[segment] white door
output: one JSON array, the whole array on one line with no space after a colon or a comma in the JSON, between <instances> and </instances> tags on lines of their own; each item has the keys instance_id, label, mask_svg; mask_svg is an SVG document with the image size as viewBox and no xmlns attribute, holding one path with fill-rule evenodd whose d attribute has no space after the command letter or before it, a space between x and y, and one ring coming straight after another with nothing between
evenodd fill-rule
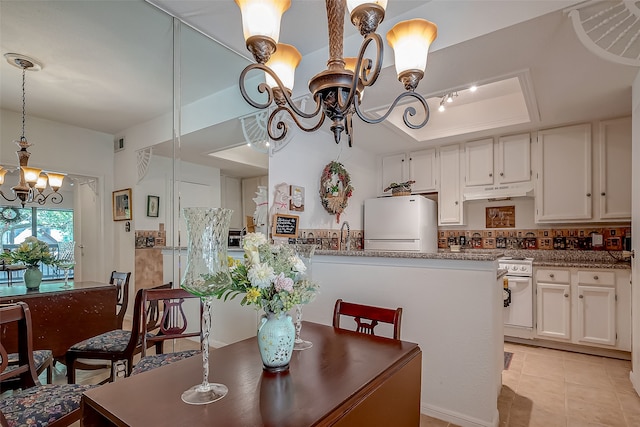
<instances>
[{"instance_id":1,"label":"white door","mask_svg":"<svg viewBox=\"0 0 640 427\"><path fill-rule=\"evenodd\" d=\"M561 222L590 220L592 216L592 156L591 131L590 124L538 131L538 167L536 197L536 222Z\"/></svg>"},{"instance_id":2,"label":"white door","mask_svg":"<svg viewBox=\"0 0 640 427\"><path fill-rule=\"evenodd\" d=\"M631 158L631 118L623 118L601 122L599 136L599 193L595 195L599 200L599 219L618 219L631 220L631 173L632 169Z\"/></svg>"},{"instance_id":3,"label":"white door","mask_svg":"<svg viewBox=\"0 0 640 427\"><path fill-rule=\"evenodd\" d=\"M451 224L463 224L463 216L461 196L460 173L460 150L458 145L440 147L440 175L438 199L438 205L439 225Z\"/></svg>"},{"instance_id":4,"label":"white door","mask_svg":"<svg viewBox=\"0 0 640 427\"><path fill-rule=\"evenodd\" d=\"M465 186L471 186L492 185L494 181L493 176L493 162L494 158L493 149L493 138L465 143Z\"/></svg>"},{"instance_id":5,"label":"white door","mask_svg":"<svg viewBox=\"0 0 640 427\"><path fill-rule=\"evenodd\" d=\"M532 280L530 277L508 277L508 287L511 292L511 304L504 309L504 325L513 326L527 328L533 328L533 303Z\"/></svg>"},{"instance_id":6,"label":"white door","mask_svg":"<svg viewBox=\"0 0 640 427\"><path fill-rule=\"evenodd\" d=\"M585 342L609 345L615 345L616 341L616 326L615 322L616 316L615 287L589 286L578 285L578 325L577 340L580 342Z\"/></svg>"},{"instance_id":7,"label":"white door","mask_svg":"<svg viewBox=\"0 0 640 427\"><path fill-rule=\"evenodd\" d=\"M105 271L104 234L101 198L97 195L99 186L98 179L89 179L74 186L74 239L76 243L74 256L76 264L74 268L74 281L90 281L107 282L109 277Z\"/></svg>"},{"instance_id":8,"label":"white door","mask_svg":"<svg viewBox=\"0 0 640 427\"><path fill-rule=\"evenodd\" d=\"M412 192L431 192L437 190L437 173L436 150L435 148L413 152L409 153L409 179L415 181L412 188Z\"/></svg>"},{"instance_id":9,"label":"white door","mask_svg":"<svg viewBox=\"0 0 640 427\"><path fill-rule=\"evenodd\" d=\"M570 293L570 284L559 284L537 283L537 335L547 337L566 339L570 339L570 312L571 308Z\"/></svg>"},{"instance_id":10,"label":"white door","mask_svg":"<svg viewBox=\"0 0 640 427\"><path fill-rule=\"evenodd\" d=\"M495 170L495 182L498 184L514 183L531 181L531 142L530 133L501 137L498 146L498 164Z\"/></svg>"}]
</instances>

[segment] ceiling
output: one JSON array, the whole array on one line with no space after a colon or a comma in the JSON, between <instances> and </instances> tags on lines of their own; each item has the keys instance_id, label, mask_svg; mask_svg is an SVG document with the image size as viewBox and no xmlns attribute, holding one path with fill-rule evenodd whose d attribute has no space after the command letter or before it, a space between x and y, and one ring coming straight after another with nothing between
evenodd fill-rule
<instances>
[{"instance_id":1,"label":"ceiling","mask_svg":"<svg viewBox=\"0 0 640 427\"><path fill-rule=\"evenodd\" d=\"M426 73L417 90L426 97L438 98L453 90L460 94L443 114L432 105L430 123L420 131L408 133L387 121L382 125L368 125L354 118L355 146L378 153L393 152L592 120L631 115L631 85L639 68L607 61L588 50L578 39L565 9L572 1L549 2L492 0L446 1L391 0L379 33L383 34L398 21L419 16L439 24L439 35L432 47ZM35 57L44 64L42 71L27 73L27 115L65 123L118 136L127 128L172 112L172 21L163 11L141 0L55 1L0 1L0 39L2 54L13 52ZM233 1L149 0L155 4L218 42L214 42L191 28L182 29L181 103L186 105L228 89L234 98L239 98L238 73L250 63L242 35L239 10ZM308 18L325 15L323 0L294 1L282 20L281 42L294 44L304 56L296 75L295 97L305 94L305 81L325 67L327 38L326 20ZM246 107L240 112L226 111L222 120L212 120L212 126L194 127L181 141L181 159L213 164L231 176L254 176L265 170L254 157L249 163L216 159L205 154L230 146L244 145L244 138L238 117L249 111ZM528 118L512 125L497 119L484 119L484 127L473 127L467 122L497 108L499 96L481 87L470 99L463 90L474 84L482 85L514 76L520 84ZM395 74L391 51L387 46L383 71L376 84L366 90L363 106L372 114L385 109L403 89ZM21 111L20 70L1 60L0 71L0 108ZM345 32L345 53L357 51L361 38L346 19ZM158 146L154 153L172 155L172 150ZM437 131L442 127L449 128L448 133ZM326 144L334 144L328 134Z\"/></svg>"}]
</instances>

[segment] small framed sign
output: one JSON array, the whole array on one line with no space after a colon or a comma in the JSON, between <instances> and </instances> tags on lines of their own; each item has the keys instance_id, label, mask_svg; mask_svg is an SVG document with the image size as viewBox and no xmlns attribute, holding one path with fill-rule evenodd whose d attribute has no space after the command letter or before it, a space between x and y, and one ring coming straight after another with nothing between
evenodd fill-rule
<instances>
[{"instance_id":1,"label":"small framed sign","mask_svg":"<svg viewBox=\"0 0 640 427\"><path fill-rule=\"evenodd\" d=\"M159 215L159 202L160 198L161 197L157 196L148 195L147 198L147 217L158 217Z\"/></svg>"},{"instance_id":2,"label":"small framed sign","mask_svg":"<svg viewBox=\"0 0 640 427\"><path fill-rule=\"evenodd\" d=\"M131 198L132 192L131 188L120 190L112 192L113 214L113 220L115 221L132 220L132 202Z\"/></svg>"},{"instance_id":3,"label":"small framed sign","mask_svg":"<svg viewBox=\"0 0 640 427\"><path fill-rule=\"evenodd\" d=\"M299 220L299 216L294 215L278 214L274 214L274 229L273 236L280 237L297 238L298 234Z\"/></svg>"}]
</instances>

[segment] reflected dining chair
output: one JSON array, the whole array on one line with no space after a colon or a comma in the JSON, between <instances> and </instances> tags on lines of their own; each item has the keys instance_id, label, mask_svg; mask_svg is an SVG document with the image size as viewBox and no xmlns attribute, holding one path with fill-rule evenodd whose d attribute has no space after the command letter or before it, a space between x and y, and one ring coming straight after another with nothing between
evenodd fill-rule
<instances>
[{"instance_id":1,"label":"reflected dining chair","mask_svg":"<svg viewBox=\"0 0 640 427\"><path fill-rule=\"evenodd\" d=\"M335 304L333 316L333 325L335 328L346 329L341 327L341 317L345 316L353 318L356 324L356 332L372 335L376 335L374 331L375 327L380 323L385 323L393 325L393 339L399 340L401 327L402 308L391 309L346 302L339 298Z\"/></svg>"},{"instance_id":2,"label":"reflected dining chair","mask_svg":"<svg viewBox=\"0 0 640 427\"><path fill-rule=\"evenodd\" d=\"M12 330L17 335L18 347L18 364L12 369L8 369L8 354L0 341L0 355L3 359L0 363L0 381L5 382L14 379L18 382L21 390L3 394L0 398L0 425L8 426L38 425L52 427L67 426L79 420L81 415L80 404L82 393L93 386L87 385L65 384L40 384L37 376L32 346L33 340L31 317L28 305L24 301L0 306L0 325L3 329L12 324Z\"/></svg>"},{"instance_id":3,"label":"reflected dining chair","mask_svg":"<svg viewBox=\"0 0 640 427\"><path fill-rule=\"evenodd\" d=\"M52 350L34 350L33 355L34 365L36 370L36 374L38 377L46 370L47 383L51 385L53 378L53 371L54 360ZM19 353L11 353L7 355L8 361L7 371L15 369L19 366ZM19 383L15 377L13 379L0 382L0 393L10 389L14 389L17 388Z\"/></svg>"},{"instance_id":4,"label":"reflected dining chair","mask_svg":"<svg viewBox=\"0 0 640 427\"><path fill-rule=\"evenodd\" d=\"M155 334L142 334L141 359L133 368L131 375L135 375L162 366L199 354L202 350L188 350L166 353L163 347L165 341L171 341L188 338L195 337L201 338L202 328L201 320L203 311L203 306L201 298L182 289L143 289L142 302L144 307L156 307L163 313L159 322L159 331ZM188 321L189 317L185 311L184 301L191 301L198 302L199 308L196 319L191 316L192 322ZM156 355L147 355L147 349L155 344Z\"/></svg>"},{"instance_id":5,"label":"reflected dining chair","mask_svg":"<svg viewBox=\"0 0 640 427\"><path fill-rule=\"evenodd\" d=\"M157 305L144 308L142 301L144 289L140 289L137 293L135 298L132 327L131 331L121 329L117 329L107 332L72 345L66 352L67 379L69 384L75 383L75 369L85 369L88 360L105 361L111 363L110 376L103 382L114 382L124 361L122 373L125 377L130 375L133 365L133 357L142 351L142 334L151 333L159 328L159 314ZM159 287L169 290L172 286L172 281ZM149 342L145 345L154 346L154 342ZM76 363L80 358L81 364Z\"/></svg>"}]
</instances>

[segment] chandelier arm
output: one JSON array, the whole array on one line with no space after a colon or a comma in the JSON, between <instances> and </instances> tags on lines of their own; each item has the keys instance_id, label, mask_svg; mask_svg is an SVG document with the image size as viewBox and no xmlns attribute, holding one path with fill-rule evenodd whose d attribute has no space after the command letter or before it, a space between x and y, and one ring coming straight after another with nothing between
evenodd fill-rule
<instances>
[{"instance_id":1,"label":"chandelier arm","mask_svg":"<svg viewBox=\"0 0 640 427\"><path fill-rule=\"evenodd\" d=\"M56 192L52 192L45 196L45 195L41 193L37 193L33 198L33 201L36 202L41 205L44 205L50 197L50 199L51 203L55 204L59 204L63 201L63 197L60 193Z\"/></svg>"},{"instance_id":2,"label":"chandelier arm","mask_svg":"<svg viewBox=\"0 0 640 427\"><path fill-rule=\"evenodd\" d=\"M383 52L382 38L376 33L371 33L365 37L361 46L359 54L356 60L355 71L346 100L342 102L342 96L337 96L337 103L340 109L345 111L349 105L353 102L354 97L358 94L358 86L361 85L360 89L364 87L373 85L376 81L382 68ZM376 46L376 59L375 63L364 57L367 47L371 42L375 42ZM343 89L339 88L337 92L342 93ZM371 71L373 67L373 72Z\"/></svg>"},{"instance_id":3,"label":"chandelier arm","mask_svg":"<svg viewBox=\"0 0 640 427\"><path fill-rule=\"evenodd\" d=\"M0 192L0 196L2 196L6 201L11 202L15 201L17 200L17 196L15 194L13 199L8 198L1 189Z\"/></svg>"},{"instance_id":4,"label":"chandelier arm","mask_svg":"<svg viewBox=\"0 0 640 427\"><path fill-rule=\"evenodd\" d=\"M369 124L378 124L385 120L395 108L399 101L406 97L412 97L419 101L423 108L425 113L425 117L423 121L417 124L414 124L409 121L409 117L416 115L416 109L411 106L406 107L403 114L403 120L406 126L412 129L418 129L426 125L430 117L430 113L428 105L425 99L419 94L411 91L407 91L398 96L384 115L378 118L368 116L361 111L359 107L359 103L356 98L354 103L355 111L359 118Z\"/></svg>"},{"instance_id":5,"label":"chandelier arm","mask_svg":"<svg viewBox=\"0 0 640 427\"><path fill-rule=\"evenodd\" d=\"M246 75L249 71L256 70L261 70L271 76L277 84L281 94L279 94L285 101L291 111L297 115L304 118L313 118L318 115L318 114L321 109L321 103L316 98L316 109L311 113L306 113L298 108L296 106L290 95L290 91L286 88L276 73L269 67L263 64L249 64L242 72L239 80L239 84L242 96L249 104L259 109L267 109L275 99L273 89L265 83L260 83L257 90L261 93L267 92L268 98L265 103L260 103L251 99L246 90L245 85Z\"/></svg>"},{"instance_id":6,"label":"chandelier arm","mask_svg":"<svg viewBox=\"0 0 640 427\"><path fill-rule=\"evenodd\" d=\"M276 120L276 115L281 111L282 111L289 115L298 127L305 132L312 132L318 130L325 120L325 114L323 111L320 115L318 123L309 128L305 127L298 119L291 109L287 106L281 105L276 108L270 115L267 126L267 130L270 138L275 141L281 141L286 135L289 128L287 124L281 118L276 122L275 127L281 131L279 135L273 133L273 121Z\"/></svg>"}]
</instances>

